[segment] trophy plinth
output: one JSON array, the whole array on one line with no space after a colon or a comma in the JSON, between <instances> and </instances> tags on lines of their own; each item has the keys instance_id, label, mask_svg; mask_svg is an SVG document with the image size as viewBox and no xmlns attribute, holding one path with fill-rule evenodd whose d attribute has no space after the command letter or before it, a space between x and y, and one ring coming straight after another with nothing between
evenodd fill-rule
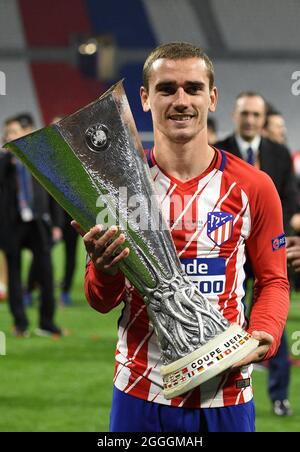
<instances>
[{"instance_id":1,"label":"trophy plinth","mask_svg":"<svg viewBox=\"0 0 300 452\"><path fill-rule=\"evenodd\" d=\"M257 340L253 339L249 333L245 332L242 328L235 324L231 324L227 330L216 337L203 346L182 358L168 365L161 367L161 374L163 378L164 392L165 399L171 399L188 391L203 383L229 368L235 363L242 359L257 347Z\"/></svg>"}]
</instances>

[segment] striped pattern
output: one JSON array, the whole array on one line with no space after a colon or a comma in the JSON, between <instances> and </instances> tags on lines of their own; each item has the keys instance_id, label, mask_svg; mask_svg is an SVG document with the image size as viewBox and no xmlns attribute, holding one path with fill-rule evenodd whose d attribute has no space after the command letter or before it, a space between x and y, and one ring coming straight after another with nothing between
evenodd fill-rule
<instances>
[{"instance_id":1,"label":"striped pattern","mask_svg":"<svg viewBox=\"0 0 300 452\"><path fill-rule=\"evenodd\" d=\"M173 179L160 170L150 153L150 169L160 201L163 213L170 226L178 254L182 258L223 258L226 263L225 287L222 294L211 293L207 295L210 301L231 321L244 326L245 320L242 300L244 295L243 285L244 277L244 239L250 235L251 221L247 196L226 170L222 171L224 154L216 151L217 157L211 167L199 177L185 183ZM116 365L114 381L117 388L129 394L151 401L175 406L194 407L216 407L244 403L252 398L252 387L236 388L236 379L251 378L251 368L245 367L242 373L236 372L219 376L182 396L168 401L163 397L160 373L160 355L156 337L148 318L145 306L137 292L128 283L126 304L119 325L119 338L116 354ZM219 248L207 235L207 224L208 212L230 212L234 218L231 238ZM179 203L180 209L175 207Z\"/></svg>"}]
</instances>

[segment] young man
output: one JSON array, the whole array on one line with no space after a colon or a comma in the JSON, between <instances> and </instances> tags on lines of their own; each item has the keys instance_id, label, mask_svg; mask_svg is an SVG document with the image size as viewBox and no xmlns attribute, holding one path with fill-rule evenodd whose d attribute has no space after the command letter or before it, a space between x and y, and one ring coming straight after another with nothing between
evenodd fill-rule
<instances>
[{"instance_id":1,"label":"young man","mask_svg":"<svg viewBox=\"0 0 300 452\"><path fill-rule=\"evenodd\" d=\"M115 257L114 253L125 239L123 233L110 244L117 230L115 226L104 232L98 224L83 237L91 261L87 266L85 280L86 296L91 306L100 312L107 312L124 300L125 306L119 324L119 339L117 347L113 398L110 422L110 431L196 432L211 431L254 431L254 408L251 385L251 363L271 356L276 352L288 312L289 287L286 275L286 258L280 201L272 182L268 176L233 156L209 146L207 139L207 113L215 111L217 100L212 63L202 50L188 43L170 43L159 47L150 54L144 65L144 82L140 92L143 110L152 114L155 147L146 154L156 188L162 196L162 209L169 223L178 254L183 265L193 258L199 263L206 263L208 271L205 277L212 289L205 294L227 319L247 327L243 306L245 246L248 250L256 276L256 297L248 330L260 341L259 347L233 369L218 376L187 393L170 400L163 398L162 381L159 373L161 362L157 340L141 297L118 270L117 264L130 253L127 247ZM212 212L218 220L226 212L231 233L218 238L212 233L218 230L210 220ZM182 228L175 227L178 211L172 206L176 197L183 199L186 194L190 202L185 208ZM184 218L195 219L193 238L184 232L191 227L184 224ZM217 289L213 284L216 268L221 269L218 275L222 283Z\"/></svg>"}]
</instances>

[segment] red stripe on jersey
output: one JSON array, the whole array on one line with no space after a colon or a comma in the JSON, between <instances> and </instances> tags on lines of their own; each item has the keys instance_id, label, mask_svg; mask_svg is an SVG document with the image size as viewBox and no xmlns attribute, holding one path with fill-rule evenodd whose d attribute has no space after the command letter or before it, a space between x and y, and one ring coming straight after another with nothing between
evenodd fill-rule
<instances>
[{"instance_id":1,"label":"red stripe on jersey","mask_svg":"<svg viewBox=\"0 0 300 452\"><path fill-rule=\"evenodd\" d=\"M243 389L236 387L236 381L238 380L242 380L243 378L242 373L241 375L240 371L236 371L226 375L228 375L228 379L226 380L226 384L223 390L224 406L231 405L238 403L244 403Z\"/></svg>"},{"instance_id":2,"label":"red stripe on jersey","mask_svg":"<svg viewBox=\"0 0 300 452\"><path fill-rule=\"evenodd\" d=\"M133 369L131 372L127 387L124 390L124 392L137 397L141 397L141 394L148 393L149 393L151 382L148 377L152 369L150 368L145 370L144 374L137 374Z\"/></svg>"},{"instance_id":3,"label":"red stripe on jersey","mask_svg":"<svg viewBox=\"0 0 300 452\"><path fill-rule=\"evenodd\" d=\"M143 309L144 304L136 291L133 291L130 309L130 318L126 328L127 356L127 357L138 369L138 374L143 375L148 366L148 342L154 331L149 331L149 319L145 308ZM137 377L131 378L126 389L133 384ZM147 334L144 333L146 329Z\"/></svg>"}]
</instances>

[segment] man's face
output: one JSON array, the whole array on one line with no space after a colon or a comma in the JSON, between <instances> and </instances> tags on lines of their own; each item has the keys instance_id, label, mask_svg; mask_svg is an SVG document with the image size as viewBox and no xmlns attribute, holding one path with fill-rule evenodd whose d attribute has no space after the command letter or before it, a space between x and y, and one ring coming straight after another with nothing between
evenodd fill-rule
<instances>
[{"instance_id":1,"label":"man's face","mask_svg":"<svg viewBox=\"0 0 300 452\"><path fill-rule=\"evenodd\" d=\"M209 90L209 81L205 62L199 58L177 59L179 60L163 59L158 59L153 63L150 75L148 93L144 87L141 88L141 99L144 111L151 111L152 115L154 131L157 134L165 136L167 139L175 143L185 143L196 137L205 127L206 130L208 111L215 111L217 99L217 93L216 88Z\"/></svg>"},{"instance_id":2,"label":"man's face","mask_svg":"<svg viewBox=\"0 0 300 452\"><path fill-rule=\"evenodd\" d=\"M5 126L4 130L4 134L3 139L4 143L7 142L17 139L23 136L24 136L24 130L19 123L20 122L14 121Z\"/></svg>"},{"instance_id":3,"label":"man's face","mask_svg":"<svg viewBox=\"0 0 300 452\"><path fill-rule=\"evenodd\" d=\"M247 141L251 141L256 135L261 135L262 131L265 121L265 103L263 99L259 96L245 96L240 98L236 101L235 110L233 114L233 119L236 127L236 131L243 139Z\"/></svg>"},{"instance_id":4,"label":"man's face","mask_svg":"<svg viewBox=\"0 0 300 452\"><path fill-rule=\"evenodd\" d=\"M284 144L286 140L286 128L284 118L280 115L270 115L268 118L268 125L266 129L267 135L268 138L273 141L277 142L281 144Z\"/></svg>"}]
</instances>

